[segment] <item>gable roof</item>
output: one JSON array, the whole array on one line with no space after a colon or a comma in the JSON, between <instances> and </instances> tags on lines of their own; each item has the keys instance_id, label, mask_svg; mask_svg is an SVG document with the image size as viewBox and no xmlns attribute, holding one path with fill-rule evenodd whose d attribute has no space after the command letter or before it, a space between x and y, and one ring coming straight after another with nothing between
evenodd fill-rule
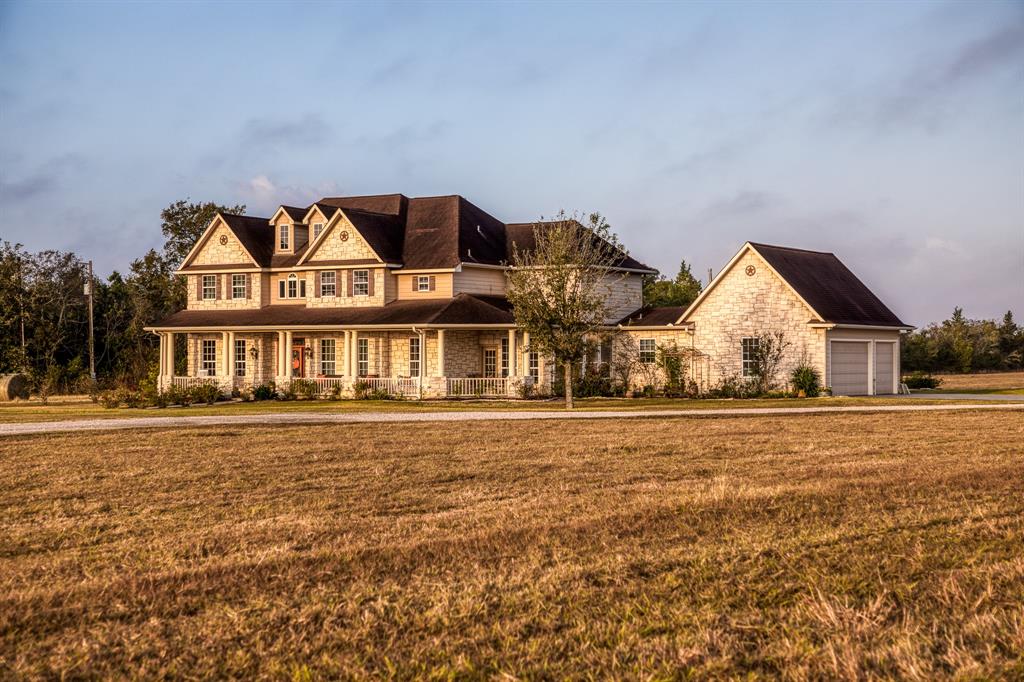
<instances>
[{"instance_id":1,"label":"gable roof","mask_svg":"<svg viewBox=\"0 0 1024 682\"><path fill-rule=\"evenodd\" d=\"M210 237L218 220L225 224L253 260L256 265L263 267L269 264L273 249L272 241L264 238L268 219L254 216L244 216L226 213L218 212L199 239L180 264L179 269L196 266L188 266L191 261Z\"/></svg>"},{"instance_id":2,"label":"gable roof","mask_svg":"<svg viewBox=\"0 0 1024 682\"><path fill-rule=\"evenodd\" d=\"M754 249L827 323L903 327L907 326L844 264L832 253L820 252L755 243L749 243Z\"/></svg>"},{"instance_id":3,"label":"gable roof","mask_svg":"<svg viewBox=\"0 0 1024 682\"><path fill-rule=\"evenodd\" d=\"M681 323L695 310L748 249L759 255L821 322L833 324L912 328L904 323L832 253L746 242L722 271L679 318Z\"/></svg>"},{"instance_id":4,"label":"gable roof","mask_svg":"<svg viewBox=\"0 0 1024 682\"><path fill-rule=\"evenodd\" d=\"M275 218L284 212L297 223L305 221L315 207L331 222L340 210L383 262L402 265L406 270L444 270L456 268L461 264L502 265L510 261L513 243L525 251L534 247L534 223L505 224L459 195L413 198L400 194L348 197L324 197L305 209L282 205L275 214ZM272 219L224 214L224 219L260 267L288 268L302 265L316 240L312 240L293 254L274 254L274 231L268 226ZM651 273L655 270L624 254L617 268ZM536 223L542 227L553 223Z\"/></svg>"}]
</instances>

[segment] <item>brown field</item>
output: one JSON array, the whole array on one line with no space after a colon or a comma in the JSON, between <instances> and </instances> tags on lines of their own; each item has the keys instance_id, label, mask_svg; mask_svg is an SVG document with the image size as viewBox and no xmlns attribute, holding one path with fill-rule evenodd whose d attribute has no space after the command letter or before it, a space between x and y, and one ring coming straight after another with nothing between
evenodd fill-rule
<instances>
[{"instance_id":1,"label":"brown field","mask_svg":"<svg viewBox=\"0 0 1024 682\"><path fill-rule=\"evenodd\" d=\"M391 400L344 400L336 401L318 400L243 402L221 402L214 405L193 405L187 408L108 409L90 401L87 396L65 398L44 405L37 400L25 401L0 401L0 424L7 423L147 417L174 417L208 415L237 415L271 413L318 412L327 414L382 411L391 412L430 412L487 410L502 411L561 410L564 404L560 399L530 400ZM585 398L574 401L580 410L622 410L641 411L661 409L714 409L776 407L812 407L906 405L907 399L899 397L821 397L805 399L796 398L731 400L727 399L623 398ZM945 401L915 398L913 404L949 404ZM1007 402L1001 395L994 394L988 399L992 402Z\"/></svg>"},{"instance_id":2,"label":"brown field","mask_svg":"<svg viewBox=\"0 0 1024 682\"><path fill-rule=\"evenodd\" d=\"M1024 389L1024 372L996 372L992 373L935 375L942 380L940 390L955 390L978 391Z\"/></svg>"},{"instance_id":3,"label":"brown field","mask_svg":"<svg viewBox=\"0 0 1024 682\"><path fill-rule=\"evenodd\" d=\"M0 677L250 678L414 677L635 678L984 678L1024 676L1024 415L966 412L625 421L306 426L277 428L156 430L0 439Z\"/></svg>"}]
</instances>

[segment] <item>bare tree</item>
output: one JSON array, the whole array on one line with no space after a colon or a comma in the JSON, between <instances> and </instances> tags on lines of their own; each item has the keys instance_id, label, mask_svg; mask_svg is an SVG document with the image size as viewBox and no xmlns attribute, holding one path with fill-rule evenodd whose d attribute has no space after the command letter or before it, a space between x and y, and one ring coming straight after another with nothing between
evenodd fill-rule
<instances>
[{"instance_id":1,"label":"bare tree","mask_svg":"<svg viewBox=\"0 0 1024 682\"><path fill-rule=\"evenodd\" d=\"M607 300L610 289L621 276L614 271L625 255L603 217L596 213L585 215L562 212L552 221L534 223L531 244L513 244L507 298L513 306L516 321L530 336L530 345L533 350L552 357L563 368L566 409L573 409L572 365L586 357L592 339L601 333L609 315Z\"/></svg>"}]
</instances>

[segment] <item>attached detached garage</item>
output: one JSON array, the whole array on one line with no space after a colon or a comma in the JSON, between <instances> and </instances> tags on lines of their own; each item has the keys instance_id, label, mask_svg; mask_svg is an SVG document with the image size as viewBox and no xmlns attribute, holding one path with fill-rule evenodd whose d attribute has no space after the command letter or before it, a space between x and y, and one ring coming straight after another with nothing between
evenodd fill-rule
<instances>
[{"instance_id":1,"label":"attached detached garage","mask_svg":"<svg viewBox=\"0 0 1024 682\"><path fill-rule=\"evenodd\" d=\"M828 376L826 381L831 388L833 395L891 395L897 393L899 382L899 332L860 330L848 327L829 330L828 341Z\"/></svg>"}]
</instances>

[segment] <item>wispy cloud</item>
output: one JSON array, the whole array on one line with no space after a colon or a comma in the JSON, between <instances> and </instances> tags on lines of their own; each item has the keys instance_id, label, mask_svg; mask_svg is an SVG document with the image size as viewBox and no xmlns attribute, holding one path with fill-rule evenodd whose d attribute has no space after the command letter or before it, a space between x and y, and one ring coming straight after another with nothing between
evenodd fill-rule
<instances>
[{"instance_id":1,"label":"wispy cloud","mask_svg":"<svg viewBox=\"0 0 1024 682\"><path fill-rule=\"evenodd\" d=\"M931 54L925 56L923 63L912 69L893 84L877 83L847 93L838 99L828 117L828 123L865 126L878 132L889 132L897 129L912 128L937 133L960 102L958 97L975 82L1006 72L1013 73L1018 83L1024 80L1024 20L1017 20L1008 25L996 28L980 38L967 43L949 53Z\"/></svg>"},{"instance_id":2,"label":"wispy cloud","mask_svg":"<svg viewBox=\"0 0 1024 682\"><path fill-rule=\"evenodd\" d=\"M240 143L245 148L309 147L327 143L331 133L330 127L318 114L307 114L298 120L264 118L251 119L243 125L240 135Z\"/></svg>"}]
</instances>

